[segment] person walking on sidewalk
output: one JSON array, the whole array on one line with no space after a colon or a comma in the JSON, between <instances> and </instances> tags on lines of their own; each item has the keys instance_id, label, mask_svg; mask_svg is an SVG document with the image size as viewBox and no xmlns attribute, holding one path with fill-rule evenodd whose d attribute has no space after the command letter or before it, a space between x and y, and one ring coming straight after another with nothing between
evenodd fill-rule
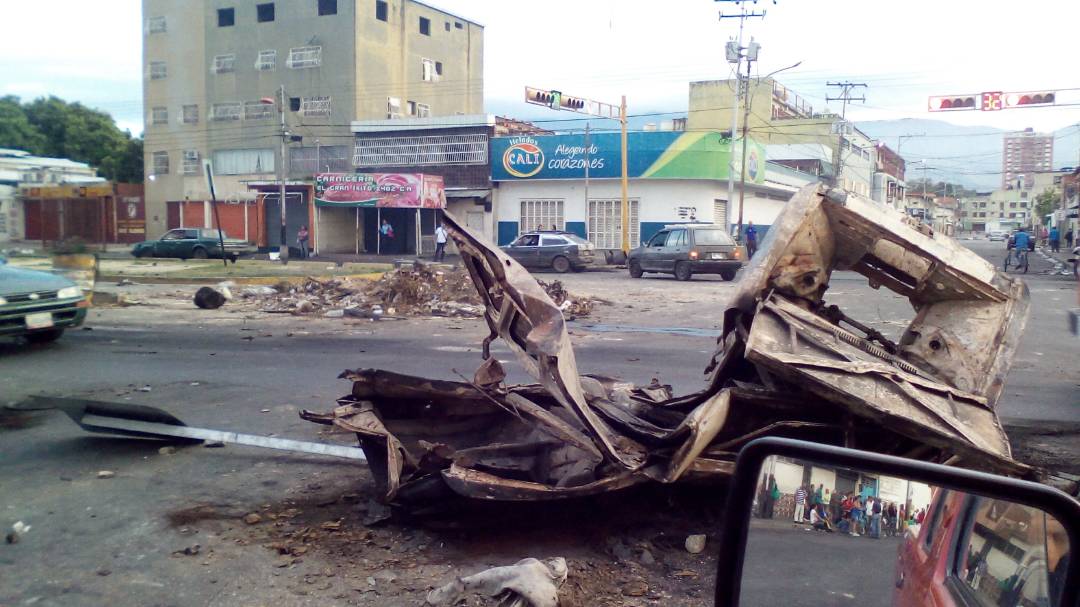
<instances>
[{"instance_id":1,"label":"person walking on sidewalk","mask_svg":"<svg viewBox=\"0 0 1080 607\"><path fill-rule=\"evenodd\" d=\"M747 251L747 255L748 259L753 257L757 249L757 232L752 221L749 221L746 229L745 230L745 236Z\"/></svg>"},{"instance_id":2,"label":"person walking on sidewalk","mask_svg":"<svg viewBox=\"0 0 1080 607\"><path fill-rule=\"evenodd\" d=\"M394 232L389 222L385 219L383 219L379 231L379 237L381 242L380 247L380 253L391 253L392 245L394 241Z\"/></svg>"},{"instance_id":3,"label":"person walking on sidewalk","mask_svg":"<svg viewBox=\"0 0 1080 607\"><path fill-rule=\"evenodd\" d=\"M876 539L881 539L881 533L882 506L880 498L874 498L871 506L867 506L870 513L870 537Z\"/></svg>"},{"instance_id":4,"label":"person walking on sidewalk","mask_svg":"<svg viewBox=\"0 0 1080 607\"><path fill-rule=\"evenodd\" d=\"M1070 227L1066 232L1064 236L1067 248L1071 251L1072 247L1073 247L1074 235L1073 229Z\"/></svg>"},{"instance_id":5,"label":"person walking on sidewalk","mask_svg":"<svg viewBox=\"0 0 1080 607\"><path fill-rule=\"evenodd\" d=\"M439 224L435 231L435 236L436 248L434 256L434 260L437 262L442 262L445 257L445 250L447 242L447 233L443 225Z\"/></svg>"},{"instance_id":6,"label":"person walking on sidewalk","mask_svg":"<svg viewBox=\"0 0 1080 607\"><path fill-rule=\"evenodd\" d=\"M798 524L803 522L804 518L807 495L808 492L804 486L799 486L795 493L795 499L794 522Z\"/></svg>"},{"instance_id":7,"label":"person walking on sidewalk","mask_svg":"<svg viewBox=\"0 0 1080 607\"><path fill-rule=\"evenodd\" d=\"M308 256L308 245L309 233L306 226L301 226L297 233L297 240L299 251L299 255L300 259L306 259Z\"/></svg>"},{"instance_id":8,"label":"person walking on sidewalk","mask_svg":"<svg viewBox=\"0 0 1080 607\"><path fill-rule=\"evenodd\" d=\"M1060 234L1059 229L1056 225L1049 230L1049 245L1052 251L1056 253L1060 252Z\"/></svg>"}]
</instances>

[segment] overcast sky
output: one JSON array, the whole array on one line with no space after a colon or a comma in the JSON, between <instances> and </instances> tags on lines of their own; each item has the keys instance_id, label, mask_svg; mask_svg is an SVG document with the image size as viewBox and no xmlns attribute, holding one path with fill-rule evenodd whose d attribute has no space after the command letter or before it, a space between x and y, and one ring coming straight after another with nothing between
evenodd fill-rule
<instances>
[{"instance_id":1,"label":"overcast sky","mask_svg":"<svg viewBox=\"0 0 1080 607\"><path fill-rule=\"evenodd\" d=\"M960 124L1051 130L1080 122L1080 106L993 112L927 113L928 95L1080 87L1080 79L1070 65L1076 56L1080 3L1063 0L1035 0L1004 6L977 0L908 0L901 2L858 0L780 0L759 2L751 8L768 11L766 18L747 21L747 37L752 35L763 45L755 72L762 74L802 61L801 65L777 77L817 107L825 106L826 81L842 79L868 83L866 104L849 106L849 117L858 120L911 117L936 118ZM485 25L485 85L488 108L524 116L567 117L520 103L525 84L553 88L596 99L617 101L620 94L628 95L631 113L685 110L688 81L729 77L730 68L723 58L723 43L737 32L737 19L718 20L718 11L735 12L736 5L705 0L671 0L667 2L630 2L622 0L436 0L433 4ZM0 41L0 93L30 98L51 93L114 113L122 127L141 132L141 17L139 0L37 0L17 3L8 1L2 6L7 27ZM1058 98L1080 102L1080 90Z\"/></svg>"}]
</instances>

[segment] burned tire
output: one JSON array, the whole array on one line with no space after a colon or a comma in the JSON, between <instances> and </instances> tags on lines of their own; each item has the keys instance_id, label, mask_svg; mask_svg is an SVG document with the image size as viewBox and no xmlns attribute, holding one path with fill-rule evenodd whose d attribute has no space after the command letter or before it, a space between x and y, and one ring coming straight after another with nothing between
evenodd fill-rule
<instances>
[{"instance_id":1,"label":"burned tire","mask_svg":"<svg viewBox=\"0 0 1080 607\"><path fill-rule=\"evenodd\" d=\"M200 247L194 249L192 255L196 259L208 259L208 254L206 249Z\"/></svg>"},{"instance_id":2,"label":"burned tire","mask_svg":"<svg viewBox=\"0 0 1080 607\"><path fill-rule=\"evenodd\" d=\"M692 274L692 270L688 262L677 262L674 269L674 274L677 279L683 281L691 280Z\"/></svg>"},{"instance_id":3,"label":"burned tire","mask_svg":"<svg viewBox=\"0 0 1080 607\"><path fill-rule=\"evenodd\" d=\"M736 276L736 271L727 270L720 273L721 278L725 281L733 281Z\"/></svg>"},{"instance_id":4,"label":"burned tire","mask_svg":"<svg viewBox=\"0 0 1080 607\"><path fill-rule=\"evenodd\" d=\"M49 330L25 334L26 341L32 344L40 344L49 343L58 340L62 335L65 329L53 329Z\"/></svg>"},{"instance_id":5,"label":"burned tire","mask_svg":"<svg viewBox=\"0 0 1080 607\"><path fill-rule=\"evenodd\" d=\"M568 272L571 268L571 263L566 257L562 256L558 256L553 259L552 264L552 269L556 272L560 273L564 273Z\"/></svg>"},{"instance_id":6,"label":"burned tire","mask_svg":"<svg viewBox=\"0 0 1080 607\"><path fill-rule=\"evenodd\" d=\"M639 262L635 261L631 261L628 265L629 275L633 278L640 278L643 276L644 272L641 267Z\"/></svg>"}]
</instances>

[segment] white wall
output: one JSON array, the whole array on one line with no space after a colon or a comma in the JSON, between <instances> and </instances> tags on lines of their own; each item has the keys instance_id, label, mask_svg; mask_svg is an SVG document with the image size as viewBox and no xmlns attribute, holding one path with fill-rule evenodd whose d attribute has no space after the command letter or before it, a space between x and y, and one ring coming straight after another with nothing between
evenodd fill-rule
<instances>
[{"instance_id":1,"label":"white wall","mask_svg":"<svg viewBox=\"0 0 1080 607\"><path fill-rule=\"evenodd\" d=\"M318 223L317 235L318 241L318 250L320 254L329 253L356 253L357 231L357 209L347 208L335 208L328 207L317 209ZM360 250L363 251L363 231L364 227L363 214L361 210L360 219Z\"/></svg>"},{"instance_id":2,"label":"white wall","mask_svg":"<svg viewBox=\"0 0 1080 607\"><path fill-rule=\"evenodd\" d=\"M787 462L780 461L776 461L773 473L779 489L782 493L793 494L798 487L802 484L803 472L803 466Z\"/></svg>"}]
</instances>

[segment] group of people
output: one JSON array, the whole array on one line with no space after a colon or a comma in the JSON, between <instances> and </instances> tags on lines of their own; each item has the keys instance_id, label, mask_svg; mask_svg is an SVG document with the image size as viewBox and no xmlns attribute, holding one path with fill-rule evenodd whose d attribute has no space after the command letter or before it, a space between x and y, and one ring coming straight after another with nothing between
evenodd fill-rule
<instances>
[{"instance_id":1,"label":"group of people","mask_svg":"<svg viewBox=\"0 0 1080 607\"><path fill-rule=\"evenodd\" d=\"M875 496L863 496L857 493L843 494L827 490L820 484L801 485L795 490L793 519L796 524L810 524L811 528L827 532L840 532L855 536L865 536L876 539L886 536L899 535L907 525L921 523L925 513L922 509L909 513L905 505L887 501ZM781 495L774 477L770 475L761 500L761 517L773 519L775 506Z\"/></svg>"}]
</instances>

